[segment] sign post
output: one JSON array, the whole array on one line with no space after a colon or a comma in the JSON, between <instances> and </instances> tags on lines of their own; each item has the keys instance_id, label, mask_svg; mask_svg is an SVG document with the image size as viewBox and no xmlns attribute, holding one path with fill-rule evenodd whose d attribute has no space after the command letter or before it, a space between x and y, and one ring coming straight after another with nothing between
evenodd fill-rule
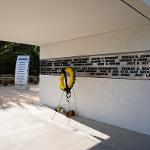
<instances>
[{"instance_id":1,"label":"sign post","mask_svg":"<svg viewBox=\"0 0 150 150\"><path fill-rule=\"evenodd\" d=\"M15 74L15 85L16 89L27 89L28 87L28 80L29 70L29 66L30 56L25 56L21 55L17 57L16 65Z\"/></svg>"}]
</instances>

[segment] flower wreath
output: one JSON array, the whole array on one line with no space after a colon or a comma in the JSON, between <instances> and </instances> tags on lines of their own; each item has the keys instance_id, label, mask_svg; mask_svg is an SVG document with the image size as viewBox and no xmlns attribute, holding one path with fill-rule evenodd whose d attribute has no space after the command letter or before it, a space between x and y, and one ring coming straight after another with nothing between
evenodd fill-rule
<instances>
[{"instance_id":1,"label":"flower wreath","mask_svg":"<svg viewBox=\"0 0 150 150\"><path fill-rule=\"evenodd\" d=\"M75 73L73 69L74 68L68 67L67 67L63 69L62 72L60 76L60 89L67 92L68 89L70 91L72 88L75 82Z\"/></svg>"}]
</instances>

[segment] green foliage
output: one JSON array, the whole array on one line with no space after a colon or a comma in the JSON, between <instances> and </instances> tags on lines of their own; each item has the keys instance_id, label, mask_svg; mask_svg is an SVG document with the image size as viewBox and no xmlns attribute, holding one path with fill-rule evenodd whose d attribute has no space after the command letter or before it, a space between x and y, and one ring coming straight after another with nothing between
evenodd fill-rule
<instances>
[{"instance_id":1,"label":"green foliage","mask_svg":"<svg viewBox=\"0 0 150 150\"><path fill-rule=\"evenodd\" d=\"M30 70L29 74L32 75L39 75L39 69L40 64L39 57L39 52L40 48L38 46L25 44L11 43L13 42L0 41L0 75L3 74L10 74L14 75L15 73L15 68L16 60L18 55L29 55L30 57Z\"/></svg>"}]
</instances>

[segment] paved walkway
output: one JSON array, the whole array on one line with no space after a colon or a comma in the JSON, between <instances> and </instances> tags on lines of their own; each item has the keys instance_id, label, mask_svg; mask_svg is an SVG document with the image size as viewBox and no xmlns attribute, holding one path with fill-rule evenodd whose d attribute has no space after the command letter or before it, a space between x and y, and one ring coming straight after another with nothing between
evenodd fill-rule
<instances>
[{"instance_id":1,"label":"paved walkway","mask_svg":"<svg viewBox=\"0 0 150 150\"><path fill-rule=\"evenodd\" d=\"M70 120L61 114L57 114L54 120L51 119L54 113L52 109L42 106L39 102L39 90L38 86L31 86L30 90L26 91L18 90L16 91L13 86L8 87L0 87L0 150L150 150L150 136L145 135L123 129L94 121L79 117Z\"/></svg>"}]
</instances>

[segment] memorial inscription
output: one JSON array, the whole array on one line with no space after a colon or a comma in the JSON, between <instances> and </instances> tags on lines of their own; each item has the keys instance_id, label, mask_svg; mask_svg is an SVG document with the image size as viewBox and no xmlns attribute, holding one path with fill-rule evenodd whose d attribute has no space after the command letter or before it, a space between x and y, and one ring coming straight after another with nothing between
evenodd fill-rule
<instances>
[{"instance_id":1,"label":"memorial inscription","mask_svg":"<svg viewBox=\"0 0 150 150\"><path fill-rule=\"evenodd\" d=\"M146 51L134 52L128 53L108 54L95 55L81 56L68 57L58 58L42 59L41 62L41 74L44 75L60 75L62 68L69 66L75 69L76 76L83 77L95 77L104 78L133 79L150 79L150 51L148 50Z\"/></svg>"}]
</instances>

